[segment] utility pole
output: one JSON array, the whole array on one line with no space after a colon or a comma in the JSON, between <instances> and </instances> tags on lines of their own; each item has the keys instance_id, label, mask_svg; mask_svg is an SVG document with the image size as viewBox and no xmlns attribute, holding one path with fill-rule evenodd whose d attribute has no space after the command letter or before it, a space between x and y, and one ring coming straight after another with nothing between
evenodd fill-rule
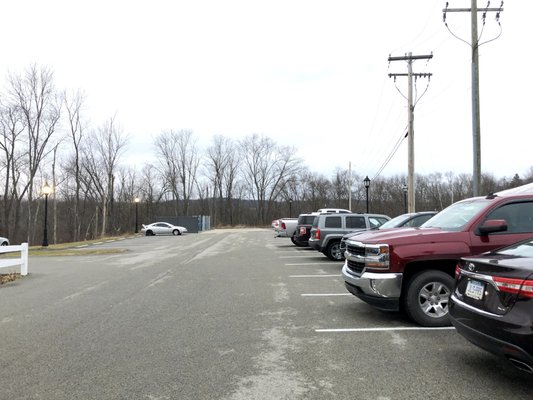
<instances>
[{"instance_id":1,"label":"utility pole","mask_svg":"<svg viewBox=\"0 0 533 400\"><path fill-rule=\"evenodd\" d=\"M351 207L352 205L352 178L351 165L351 161L349 162L348 179L348 185L349 197L348 208L351 212L352 209Z\"/></svg>"},{"instance_id":2,"label":"utility pole","mask_svg":"<svg viewBox=\"0 0 533 400\"><path fill-rule=\"evenodd\" d=\"M473 196L480 196L481 169L481 144L480 121L480 108L479 85L479 41L477 25L478 21L478 12L483 12L483 20L488 12L496 12L499 20L499 14L503 9L503 0L500 7L496 8L487 8L478 9L477 4L477 0L471 0L471 8L464 8L448 9L448 3L443 11L445 24L446 22L446 12L471 12L471 48L472 52L471 67L472 97L472 124L473 146Z\"/></svg>"},{"instance_id":3,"label":"utility pole","mask_svg":"<svg viewBox=\"0 0 533 400\"><path fill-rule=\"evenodd\" d=\"M407 74L403 73L390 73L389 77L406 76L408 79L408 97L407 95L408 104L408 182L407 186L408 208L409 213L415 212L415 189L414 166L414 112L413 89L413 77L418 78L420 77L429 78L433 75L430 73L413 73L412 67L413 61L421 59L431 59L433 55L418 55L413 56L411 52L402 57L389 57L388 61L407 61L408 70Z\"/></svg>"}]
</instances>

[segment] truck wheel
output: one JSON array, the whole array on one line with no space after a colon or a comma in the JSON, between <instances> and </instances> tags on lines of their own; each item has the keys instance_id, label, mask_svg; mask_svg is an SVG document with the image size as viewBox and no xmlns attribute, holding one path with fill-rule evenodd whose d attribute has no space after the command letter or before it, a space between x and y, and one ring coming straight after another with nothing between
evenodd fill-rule
<instances>
[{"instance_id":1,"label":"truck wheel","mask_svg":"<svg viewBox=\"0 0 533 400\"><path fill-rule=\"evenodd\" d=\"M407 292L404 299L404 307L407 314L413 321L423 326L434 327L447 326L451 325L448 312L449 310L449 300L453 289L454 279L449 275L441 271L435 270L429 270L420 273L412 277L407 285Z\"/></svg>"},{"instance_id":2,"label":"truck wheel","mask_svg":"<svg viewBox=\"0 0 533 400\"><path fill-rule=\"evenodd\" d=\"M334 241L328 245L326 252L326 256L331 260L336 261L340 261L344 260L344 256L341 250L340 249L340 242L338 241Z\"/></svg>"}]
</instances>

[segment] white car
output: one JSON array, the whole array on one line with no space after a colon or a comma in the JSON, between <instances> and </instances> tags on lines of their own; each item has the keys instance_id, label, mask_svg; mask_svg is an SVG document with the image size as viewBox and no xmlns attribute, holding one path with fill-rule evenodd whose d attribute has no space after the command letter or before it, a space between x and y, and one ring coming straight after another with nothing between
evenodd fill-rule
<instances>
[{"instance_id":1,"label":"white car","mask_svg":"<svg viewBox=\"0 0 533 400\"><path fill-rule=\"evenodd\" d=\"M186 228L182 226L178 226L165 222L156 222L149 225L142 224L141 232L144 232L146 236L163 235L180 235L187 232Z\"/></svg>"},{"instance_id":2,"label":"white car","mask_svg":"<svg viewBox=\"0 0 533 400\"><path fill-rule=\"evenodd\" d=\"M10 243L8 239L3 237L0 237L0 245L2 246L6 246L10 245Z\"/></svg>"}]
</instances>

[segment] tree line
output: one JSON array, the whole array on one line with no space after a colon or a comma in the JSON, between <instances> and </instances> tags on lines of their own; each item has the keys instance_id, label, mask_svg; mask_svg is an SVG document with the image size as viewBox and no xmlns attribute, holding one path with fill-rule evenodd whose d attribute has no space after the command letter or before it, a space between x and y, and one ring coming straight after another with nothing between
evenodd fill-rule
<instances>
[{"instance_id":1,"label":"tree line","mask_svg":"<svg viewBox=\"0 0 533 400\"><path fill-rule=\"evenodd\" d=\"M201 149L193 131L181 129L153 133L153 161L136 166L125 162L130 137L121 127L115 115L97 124L91 124L84 112L86 98L82 90L68 92L55 88L53 71L46 67L33 65L21 73L9 74L5 90L0 95L0 180L0 235L8 237L14 243L26 241L32 244L40 244L43 235L45 195L42 190L46 183L53 189L48 198L48 230L50 243L79 241L134 232L136 209L141 223L155 222L158 217L171 216L209 215L213 227L246 225L251 226L268 226L273 218L293 216L325 207L351 208L355 212L364 212L366 208L366 190L361 176L339 168L329 177L312 171L297 156L294 148L280 145L267 136L253 133L237 140L220 134L214 136L207 148ZM472 175L447 172L416 176L416 210L440 210L456 201L470 196L472 192ZM405 211L405 175L376 177L368 189L370 211L395 216ZM491 175L483 175L481 192L493 192L533 181L533 166L525 177L497 178Z\"/></svg>"}]
</instances>

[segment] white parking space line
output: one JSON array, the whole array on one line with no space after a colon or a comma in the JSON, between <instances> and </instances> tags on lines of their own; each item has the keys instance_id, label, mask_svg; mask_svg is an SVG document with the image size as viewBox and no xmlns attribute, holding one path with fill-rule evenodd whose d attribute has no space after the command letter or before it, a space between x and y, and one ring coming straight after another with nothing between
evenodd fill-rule
<instances>
[{"instance_id":1,"label":"white parking space line","mask_svg":"<svg viewBox=\"0 0 533 400\"><path fill-rule=\"evenodd\" d=\"M312 275L290 275L289 278L314 278L333 277L339 277L342 275L338 274L316 274Z\"/></svg>"},{"instance_id":2,"label":"white parking space line","mask_svg":"<svg viewBox=\"0 0 533 400\"><path fill-rule=\"evenodd\" d=\"M287 266L298 266L315 265L335 265L335 263L329 262L312 262L310 263L288 263L284 265ZM338 263L337 264L338 266Z\"/></svg>"},{"instance_id":3,"label":"white parking space line","mask_svg":"<svg viewBox=\"0 0 533 400\"><path fill-rule=\"evenodd\" d=\"M338 296L354 296L350 293L346 292L347 293L331 293L313 294L301 294L302 297L319 297Z\"/></svg>"},{"instance_id":4,"label":"white parking space line","mask_svg":"<svg viewBox=\"0 0 533 400\"><path fill-rule=\"evenodd\" d=\"M384 327L380 328L356 328L334 329L315 329L315 332L320 333L333 333L356 332L378 332L401 331L426 331L449 330L454 330L454 327Z\"/></svg>"},{"instance_id":5,"label":"white parking space line","mask_svg":"<svg viewBox=\"0 0 533 400\"><path fill-rule=\"evenodd\" d=\"M293 254L297 253L299 254L316 255L320 255L320 253L316 252L301 251L295 250L297 251L291 250L277 250L273 252L276 254Z\"/></svg>"},{"instance_id":6,"label":"white parking space line","mask_svg":"<svg viewBox=\"0 0 533 400\"><path fill-rule=\"evenodd\" d=\"M315 257L315 255L294 255L290 256L281 256L278 258L282 259L297 258L306 258Z\"/></svg>"}]
</instances>

